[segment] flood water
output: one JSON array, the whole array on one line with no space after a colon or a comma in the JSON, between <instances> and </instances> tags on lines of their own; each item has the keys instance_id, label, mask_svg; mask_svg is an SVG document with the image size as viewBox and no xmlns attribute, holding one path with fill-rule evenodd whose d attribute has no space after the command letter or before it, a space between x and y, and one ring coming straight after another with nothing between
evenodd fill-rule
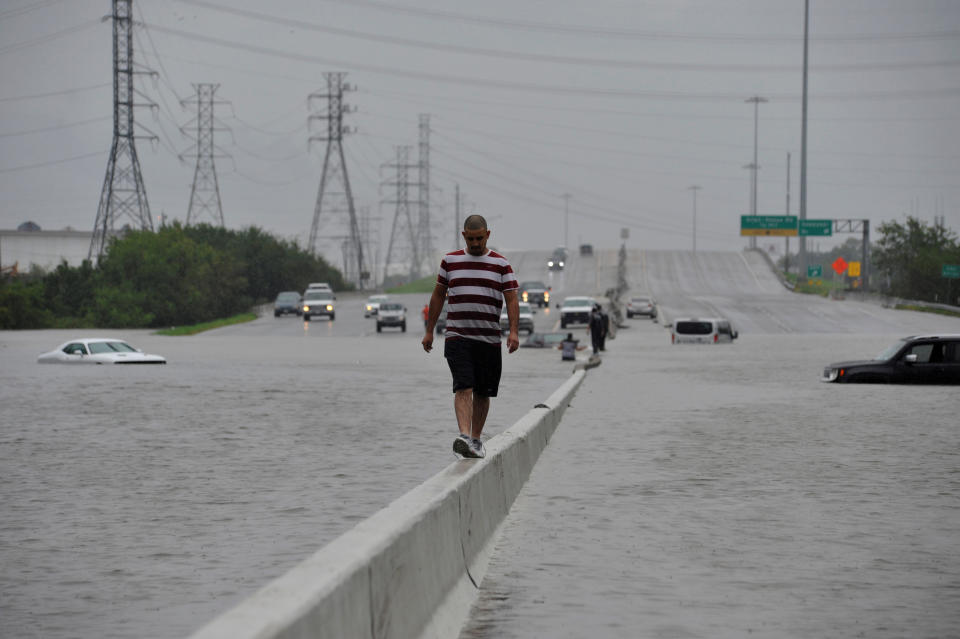
<instances>
[{"instance_id":1,"label":"flood water","mask_svg":"<svg viewBox=\"0 0 960 639\"><path fill-rule=\"evenodd\" d=\"M507 518L476 604L460 639L609 638L698 638L959 637L960 628L960 386L823 385L816 378L829 361L870 357L901 335L745 335L732 345L674 345L647 321L635 321L609 345L602 366L590 371ZM956 320L944 319L944 328L958 333ZM899 318L909 328L910 315Z\"/></svg>"},{"instance_id":2,"label":"flood water","mask_svg":"<svg viewBox=\"0 0 960 639\"><path fill-rule=\"evenodd\" d=\"M347 530L454 461L450 448L456 433L449 374L441 350L425 355L418 331L361 337L315 338L322 323L311 327L307 338L297 319L275 320L287 335L162 337L143 331L80 331L124 338L146 351L166 356L168 366L81 366L36 364L36 356L79 334L75 331L0 332L0 637L177 637L186 635L252 593ZM493 400L485 434L496 435L552 392L571 374L557 354L525 349L505 358L501 397Z\"/></svg>"}]
</instances>

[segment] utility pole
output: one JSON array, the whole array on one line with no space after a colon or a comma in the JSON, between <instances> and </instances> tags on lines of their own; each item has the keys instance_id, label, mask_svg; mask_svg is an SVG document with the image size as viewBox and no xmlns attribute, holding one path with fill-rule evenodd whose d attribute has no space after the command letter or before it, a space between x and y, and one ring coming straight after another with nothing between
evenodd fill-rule
<instances>
[{"instance_id":1,"label":"utility pole","mask_svg":"<svg viewBox=\"0 0 960 639\"><path fill-rule=\"evenodd\" d=\"M569 222L569 201L572 195L568 193L565 193L560 196L564 198L565 206L565 213L564 236L564 243L563 245L565 248L569 248L568 240Z\"/></svg>"},{"instance_id":2,"label":"utility pole","mask_svg":"<svg viewBox=\"0 0 960 639\"><path fill-rule=\"evenodd\" d=\"M459 183L455 183L455 196L454 219L454 242L453 249L456 250L460 247L461 240L460 229L460 215L461 199Z\"/></svg>"},{"instance_id":3,"label":"utility pole","mask_svg":"<svg viewBox=\"0 0 960 639\"><path fill-rule=\"evenodd\" d=\"M426 265L422 261L432 262L433 258L432 235L432 229L430 221L430 114L419 114L419 147L418 168L419 182L418 186L419 200L419 213L417 238L421 244L416 254L421 261L415 264L414 273L418 277Z\"/></svg>"},{"instance_id":4,"label":"utility pole","mask_svg":"<svg viewBox=\"0 0 960 639\"><path fill-rule=\"evenodd\" d=\"M332 206L325 202L332 193L329 188L335 180L339 181L343 190L339 193L345 198L348 217L347 223L349 227L348 237L353 246L353 253L356 258L357 269L356 278L358 288L362 290L369 274L365 267L363 244L359 229L343 148L343 136L354 131L343 125L343 115L353 111L343 100L343 93L355 88L343 82L347 73L339 72L326 72L325 76L327 88L327 93L313 93L308 96L308 109L314 99L327 99L327 109L325 114L311 114L308 118L308 126L315 120L326 120L327 130L325 135L309 136L308 145L314 141L322 141L327 143L320 183L308 243L308 250L312 253L317 254L316 241L321 219L324 212L331 212Z\"/></svg>"},{"instance_id":5,"label":"utility pole","mask_svg":"<svg viewBox=\"0 0 960 639\"><path fill-rule=\"evenodd\" d=\"M759 167L758 160L758 110L759 104L768 102L768 99L758 96L754 96L745 100L745 103L754 103L754 150L752 168L751 193L751 215L756 216L758 212L757 194L758 172ZM750 237L750 248L756 248L756 237Z\"/></svg>"},{"instance_id":6,"label":"utility pole","mask_svg":"<svg viewBox=\"0 0 960 639\"><path fill-rule=\"evenodd\" d=\"M134 108L140 106L157 107L154 103L135 104L134 99L135 90L133 80L134 74L153 73L149 71L136 71L133 59L133 33L132 0L113 0L112 6L113 44L113 139L92 236L88 256L91 261L98 261L104 251L108 237L112 235L120 218L127 217L133 228L153 231L153 226L139 162L134 141L138 137L146 137L156 141L158 136L135 136Z\"/></svg>"},{"instance_id":7,"label":"utility pole","mask_svg":"<svg viewBox=\"0 0 960 639\"><path fill-rule=\"evenodd\" d=\"M807 158L807 118L808 88L808 41L809 19L809 0L804 0L804 33L803 56L802 93L802 120L800 174L800 193L799 218L801 222L807 219L807 213L806 209L807 201L806 176ZM807 272L806 237L798 237L799 249L798 282L806 282Z\"/></svg>"},{"instance_id":8,"label":"utility pole","mask_svg":"<svg viewBox=\"0 0 960 639\"><path fill-rule=\"evenodd\" d=\"M214 161L214 157L229 157L224 154L215 156L214 131L227 129L215 127L214 106L214 94L219 84L202 83L193 85L197 94L193 97L180 103L185 106L189 103L196 102L197 114L195 120L180 128L182 133L186 133L185 129L192 124L196 124L196 141L193 154L180 154L181 162L186 157L196 157L196 166L186 220L187 225L197 221L201 215L206 214L220 227L225 227L217 176Z\"/></svg>"},{"instance_id":9,"label":"utility pole","mask_svg":"<svg viewBox=\"0 0 960 639\"><path fill-rule=\"evenodd\" d=\"M785 215L790 216L790 178L791 156L790 152L787 152L786 190L786 206ZM790 249L789 236L785 236L785 272L789 273L789 253Z\"/></svg>"},{"instance_id":10,"label":"utility pole","mask_svg":"<svg viewBox=\"0 0 960 639\"><path fill-rule=\"evenodd\" d=\"M697 185L693 185L687 188L693 193L693 211L692 242L693 253L696 253L696 241L697 235L696 228L697 210L696 206L697 198L697 192L703 188Z\"/></svg>"},{"instance_id":11,"label":"utility pole","mask_svg":"<svg viewBox=\"0 0 960 639\"><path fill-rule=\"evenodd\" d=\"M415 226L410 211L409 187L419 184L408 181L408 173L410 169L415 169L419 165L409 164L409 158L410 146L395 146L396 158L396 163L392 165L386 164L381 166L388 168L396 168L396 181L384 183L396 187L396 199L384 201L388 203L393 203L396 207L384 267L384 278L386 282L392 262L394 244L398 239L406 236L409 242L410 254L408 262L408 272L411 282L418 271L419 257Z\"/></svg>"}]
</instances>

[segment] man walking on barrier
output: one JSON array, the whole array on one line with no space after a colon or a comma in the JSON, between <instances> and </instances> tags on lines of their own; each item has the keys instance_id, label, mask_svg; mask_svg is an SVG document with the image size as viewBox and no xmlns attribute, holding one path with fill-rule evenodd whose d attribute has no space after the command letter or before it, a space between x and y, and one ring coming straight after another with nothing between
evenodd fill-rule
<instances>
[{"instance_id":1,"label":"man walking on barrier","mask_svg":"<svg viewBox=\"0 0 960 639\"><path fill-rule=\"evenodd\" d=\"M462 457L482 458L486 454L480 438L489 408L489 398L497 395L502 366L500 313L505 302L509 324L507 348L510 354L519 348L518 322L519 318L518 283L508 259L486 247L490 234L483 216L471 215L465 220L462 234L467 248L446 254L441 263L436 285L431 297L422 346L428 354L432 349L434 329L445 299L448 306L445 331L444 354L453 377L454 406L460 434L453 442L453 452Z\"/></svg>"}]
</instances>

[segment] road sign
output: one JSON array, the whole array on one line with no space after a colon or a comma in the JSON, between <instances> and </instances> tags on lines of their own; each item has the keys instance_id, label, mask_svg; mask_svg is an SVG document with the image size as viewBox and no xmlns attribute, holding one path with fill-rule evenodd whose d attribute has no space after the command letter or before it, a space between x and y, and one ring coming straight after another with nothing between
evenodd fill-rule
<instances>
[{"instance_id":1,"label":"road sign","mask_svg":"<svg viewBox=\"0 0 960 639\"><path fill-rule=\"evenodd\" d=\"M847 270L847 274L852 277L860 277L861 266L860 262L850 262Z\"/></svg>"},{"instance_id":2,"label":"road sign","mask_svg":"<svg viewBox=\"0 0 960 639\"><path fill-rule=\"evenodd\" d=\"M942 266L942 277L952 279L960 279L960 265L952 265L946 264Z\"/></svg>"},{"instance_id":3,"label":"road sign","mask_svg":"<svg viewBox=\"0 0 960 639\"><path fill-rule=\"evenodd\" d=\"M842 275L847 270L848 264L843 257L839 257L830 265L836 273Z\"/></svg>"},{"instance_id":4,"label":"road sign","mask_svg":"<svg viewBox=\"0 0 960 639\"><path fill-rule=\"evenodd\" d=\"M818 264L816 265L808 265L807 271L807 278L822 278L822 265Z\"/></svg>"},{"instance_id":5,"label":"road sign","mask_svg":"<svg viewBox=\"0 0 960 639\"><path fill-rule=\"evenodd\" d=\"M798 236L832 236L833 220L827 219L818 219L812 220L808 219L806 220L799 220L798 231Z\"/></svg>"},{"instance_id":6,"label":"road sign","mask_svg":"<svg viewBox=\"0 0 960 639\"><path fill-rule=\"evenodd\" d=\"M797 236L797 216L762 216L742 215L740 236Z\"/></svg>"}]
</instances>

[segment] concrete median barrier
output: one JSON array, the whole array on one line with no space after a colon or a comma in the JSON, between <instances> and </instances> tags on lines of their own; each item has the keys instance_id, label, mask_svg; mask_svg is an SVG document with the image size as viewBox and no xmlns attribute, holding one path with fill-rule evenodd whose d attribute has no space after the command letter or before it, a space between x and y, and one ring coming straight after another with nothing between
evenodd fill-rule
<instances>
[{"instance_id":1,"label":"concrete median barrier","mask_svg":"<svg viewBox=\"0 0 960 639\"><path fill-rule=\"evenodd\" d=\"M586 373L582 370L575 372L558 390L502 433L486 442L486 459L458 461L382 509L192 635L192 639L303 639L311 637L390 639L455 637L465 620L488 565L498 531Z\"/></svg>"}]
</instances>

